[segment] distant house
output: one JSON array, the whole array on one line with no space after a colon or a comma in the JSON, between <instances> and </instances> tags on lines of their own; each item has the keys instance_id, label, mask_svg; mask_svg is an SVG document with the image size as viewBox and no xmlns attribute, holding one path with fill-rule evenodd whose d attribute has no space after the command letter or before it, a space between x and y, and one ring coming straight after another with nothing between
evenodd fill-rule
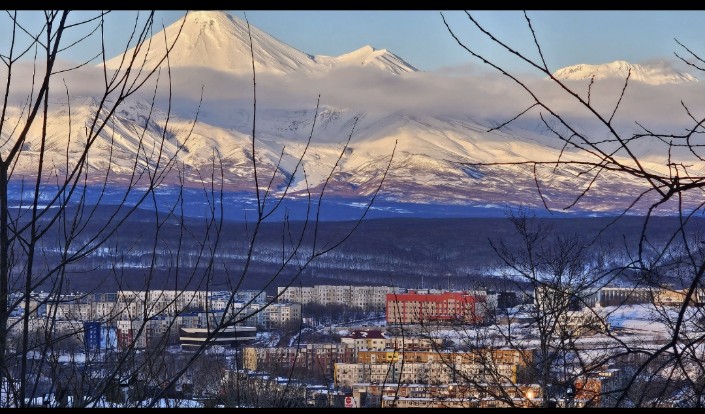
<instances>
[{"instance_id":1,"label":"distant house","mask_svg":"<svg viewBox=\"0 0 705 414\"><path fill-rule=\"evenodd\" d=\"M383 330L375 329L364 330L360 329L351 331L348 335L341 337L340 341L356 349L363 349L382 350L387 347L387 339L384 335Z\"/></svg>"}]
</instances>

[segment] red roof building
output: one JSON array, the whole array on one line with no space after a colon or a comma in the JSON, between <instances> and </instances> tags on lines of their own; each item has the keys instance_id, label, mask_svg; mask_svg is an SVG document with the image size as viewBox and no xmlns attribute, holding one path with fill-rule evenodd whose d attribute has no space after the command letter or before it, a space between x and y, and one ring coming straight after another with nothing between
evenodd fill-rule
<instances>
[{"instance_id":1,"label":"red roof building","mask_svg":"<svg viewBox=\"0 0 705 414\"><path fill-rule=\"evenodd\" d=\"M485 312L486 296L464 292L420 293L411 290L407 293L387 294L386 301L386 319L388 324L397 324L410 323L415 324L434 321L473 323L479 323L483 321Z\"/></svg>"}]
</instances>

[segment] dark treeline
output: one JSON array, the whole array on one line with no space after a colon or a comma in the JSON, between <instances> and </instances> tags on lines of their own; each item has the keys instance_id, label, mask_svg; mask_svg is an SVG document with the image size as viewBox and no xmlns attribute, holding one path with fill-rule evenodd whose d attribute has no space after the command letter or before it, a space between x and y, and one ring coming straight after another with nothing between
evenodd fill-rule
<instances>
[{"instance_id":1,"label":"dark treeline","mask_svg":"<svg viewBox=\"0 0 705 414\"><path fill-rule=\"evenodd\" d=\"M507 218L467 218L433 219L405 218L364 220L356 231L340 247L317 259L294 281L285 273L267 288L268 293L276 293L276 287L290 282L295 285L338 284L392 285L413 288L476 288L493 284L492 269L499 262L488 240L502 240L512 244L513 229ZM85 259L70 265L69 280L70 288L77 291L114 291L121 288L143 289L145 280L151 276L150 289L204 289L200 284L189 284L187 274L194 269L208 264L189 260L200 248L204 223L198 219L187 219L182 224L169 218L159 234L156 264L150 269L152 257L148 253L154 243L154 234L144 230L154 228L144 223L154 223L155 213L144 211L133 215L105 246ZM549 222L557 234L576 235L587 244L596 239L595 246L607 247L615 252L613 260L617 263L636 247L636 238L632 236L640 232L645 221L640 217L623 217L619 219L602 218L536 218ZM272 276L272 269L282 261L282 247L287 248L289 234L297 234L302 222L283 223L266 223L260 231L254 257L240 289L260 289ZM225 290L239 279L246 258L248 235L253 229L242 222L226 222L223 226L210 280L210 290ZM337 239L353 226L354 222L320 222L316 241L319 246ZM647 235L656 245L678 225L677 218L651 217ZM696 218L688 225L693 233L700 232L705 221ZM51 243L45 243L43 262L54 254ZM305 245L310 246L315 228L309 224ZM292 275L298 264L294 260L289 267ZM177 244L181 234L185 234L179 250ZM101 220L94 220L89 226L100 225ZM180 270L175 269L177 254Z\"/></svg>"}]
</instances>

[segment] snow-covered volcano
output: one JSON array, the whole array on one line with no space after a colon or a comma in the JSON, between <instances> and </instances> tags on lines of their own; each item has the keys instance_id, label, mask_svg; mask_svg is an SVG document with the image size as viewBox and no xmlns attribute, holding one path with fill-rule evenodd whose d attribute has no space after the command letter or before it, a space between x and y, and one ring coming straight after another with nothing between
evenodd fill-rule
<instances>
[{"instance_id":1,"label":"snow-covered volcano","mask_svg":"<svg viewBox=\"0 0 705 414\"><path fill-rule=\"evenodd\" d=\"M271 185L275 194L290 180L289 196L305 198L325 185L327 197L369 197L376 189L393 153L393 159L381 195L382 199L413 203L463 204L502 209L506 204L542 207L542 202L536 190L537 182L542 186L542 194L556 206L568 205L580 194L581 168L568 167L553 171L552 162L580 159L578 154L545 146L541 142L545 137L529 129L515 129L510 132L490 131L491 125L470 116L415 115L400 113L381 116L350 110L324 107L316 114L313 109L295 111L260 109L257 115L256 161L261 185ZM166 113L151 109L148 101L128 100L99 135L87 155L88 176L103 179L108 168L110 184L133 181L135 174L148 174L157 164L173 166L171 178L165 177L163 182L198 187L214 178L228 191L250 191L254 190L251 131L252 112L236 111L231 114L239 128L228 128L199 121L190 133L192 120L172 114L166 126ZM97 108L96 101L76 98L72 103L71 121L74 127L67 154L66 131L69 114L61 105L50 113L44 157L45 176L63 176L81 155L86 142L86 127ZM641 187L633 178L618 176L605 171L600 182L594 182L582 208L594 212L606 212L625 207L638 195ZM42 143L40 131L32 131L13 173L14 177L35 175ZM545 162L547 167L534 170L528 160ZM642 165L655 172L661 167L644 161ZM353 139L346 148L343 144L354 129ZM306 145L313 126L313 141ZM12 111L11 118L22 114Z\"/></svg>"},{"instance_id":2,"label":"snow-covered volcano","mask_svg":"<svg viewBox=\"0 0 705 414\"><path fill-rule=\"evenodd\" d=\"M570 66L557 70L553 74L556 78L564 80L591 80L594 76L594 80L611 79L625 80L629 73L631 80L654 85L694 82L699 81L693 75L676 71L664 64L641 65L619 60L609 63L595 65L585 64L581 64Z\"/></svg>"},{"instance_id":3,"label":"snow-covered volcano","mask_svg":"<svg viewBox=\"0 0 705 414\"><path fill-rule=\"evenodd\" d=\"M331 67L360 66L369 66L378 68L382 70L397 74L417 71L417 69L398 56L386 49L378 50L368 44L359 49L349 53L333 58L319 55L315 57L316 61L327 64Z\"/></svg>"},{"instance_id":4,"label":"snow-covered volcano","mask_svg":"<svg viewBox=\"0 0 705 414\"><path fill-rule=\"evenodd\" d=\"M439 80L437 74L419 73L407 77L403 74L418 70L388 50L367 46L340 56L315 56L293 48L251 25L249 32L246 22L221 11L192 12L153 37L150 52L140 51L134 61L153 68L165 38L172 40L183 23L181 35L170 55L169 64L199 78L193 83L200 87L205 76L215 80L205 95L197 123L193 125L193 106L173 101L170 115L160 101L153 110L148 99L135 95L123 103L96 139L86 157L89 171L99 177L110 166L112 183L122 183L141 172L147 176L157 166L171 165L182 173L170 182L202 187L214 174L226 190L252 190L254 186L252 159L256 159L261 186L269 184L275 193L291 182L287 195L305 198L325 185L327 197L365 197L376 191L394 150L394 157L380 196L386 199L418 203L467 204L477 206L526 205L541 208L547 199L553 207L564 207L581 198L575 209L604 212L621 210L644 191L644 184L631 177L618 177L606 168L592 184L590 172L576 164L554 169L556 161L580 160L587 155L555 139L555 124L543 125L537 114L525 116L500 131L493 129L522 110L504 86L487 78ZM69 112L65 102L52 101L44 143L38 121L22 147L22 155L13 170L14 177L35 175L42 146L46 176L63 176L83 153L92 118L98 109L96 99L72 96ZM623 62L596 66L580 65L555 72L560 79L623 78L630 69L634 80L673 87L669 82L696 80L690 75L679 76ZM326 102L315 112L315 94L335 82L370 106ZM252 104L250 33L252 37L257 73L267 73L259 85L256 116ZM665 165L646 158L639 161L646 170L669 174ZM11 106L6 115L10 123L22 124L23 108ZM118 68L135 50L107 61L108 68ZM243 81L247 93L233 96ZM252 143L253 123L256 118L255 152ZM294 93L306 95L305 99L291 100ZM591 188L583 198L581 184ZM618 115L629 110L625 102ZM536 169L529 161L543 162ZM418 89L415 82L429 82ZM634 94L638 104L646 100ZM545 199L538 197L537 184Z\"/></svg>"},{"instance_id":5,"label":"snow-covered volcano","mask_svg":"<svg viewBox=\"0 0 705 414\"><path fill-rule=\"evenodd\" d=\"M336 67L356 65L373 67L396 74L418 71L416 68L386 49L379 50L367 45L355 51L336 57L308 54L288 45L250 24L249 29L246 21L222 11L192 11L166 28L164 32L154 35L149 42L151 49L137 51L135 62L144 62L143 66L150 68L157 66L167 47L179 36L178 40L169 57L170 67L204 67L214 70L237 74L250 74L252 70L250 39L251 35L254 54L255 68L258 73L270 73L283 74L301 72L309 74L322 73ZM124 54L107 61L108 68L115 69L135 55L134 47Z\"/></svg>"}]
</instances>

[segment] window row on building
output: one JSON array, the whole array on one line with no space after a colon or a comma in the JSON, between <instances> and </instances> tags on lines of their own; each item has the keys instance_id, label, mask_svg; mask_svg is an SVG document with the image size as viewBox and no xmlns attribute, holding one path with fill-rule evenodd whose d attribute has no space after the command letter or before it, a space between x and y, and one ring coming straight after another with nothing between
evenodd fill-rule
<instances>
[{"instance_id":1,"label":"window row on building","mask_svg":"<svg viewBox=\"0 0 705 414\"><path fill-rule=\"evenodd\" d=\"M315 285L308 287L296 286L278 287L278 301L284 303L295 303L308 304L312 303L324 305L341 305L361 308L367 310L384 310L386 302L386 295L390 293L407 291L404 289L388 286L363 286L341 285Z\"/></svg>"}]
</instances>

